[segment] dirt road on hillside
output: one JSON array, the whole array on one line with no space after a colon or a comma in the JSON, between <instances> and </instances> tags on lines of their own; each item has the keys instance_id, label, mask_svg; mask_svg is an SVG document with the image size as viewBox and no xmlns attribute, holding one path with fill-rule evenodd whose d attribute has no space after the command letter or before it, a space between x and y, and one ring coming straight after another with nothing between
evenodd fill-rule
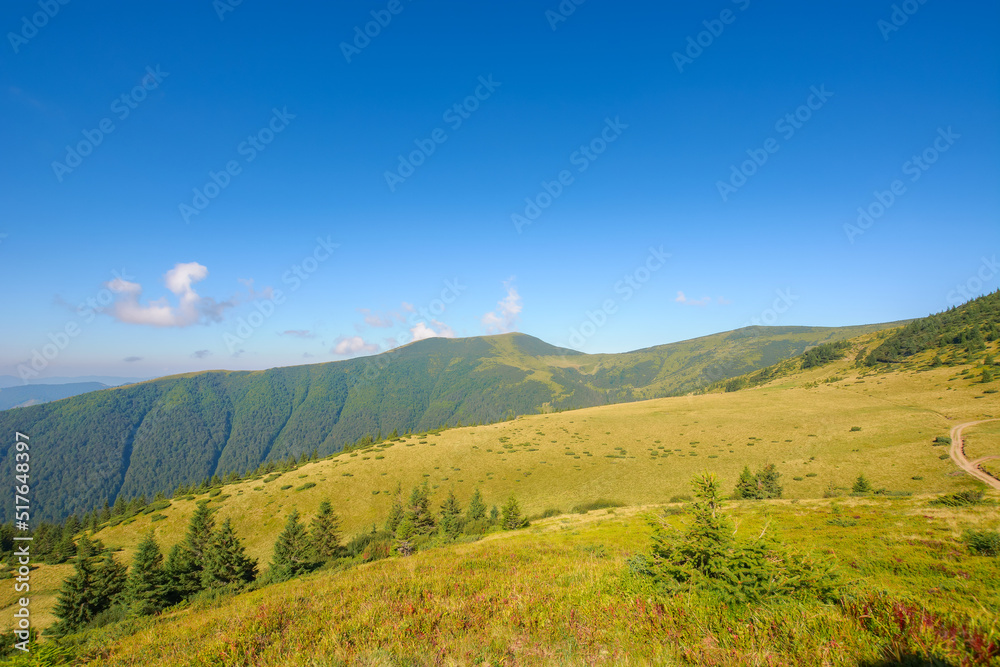
<instances>
[{"instance_id":1,"label":"dirt road on hillside","mask_svg":"<svg viewBox=\"0 0 1000 667\"><path fill-rule=\"evenodd\" d=\"M954 463L970 475L996 489L1000 490L1000 481L979 469L978 465L982 462L996 457L983 457L971 462L965 456L963 443L961 435L964 428L991 421L997 421L997 419L987 419L959 424L952 428L950 433L951 443L949 454Z\"/></svg>"}]
</instances>

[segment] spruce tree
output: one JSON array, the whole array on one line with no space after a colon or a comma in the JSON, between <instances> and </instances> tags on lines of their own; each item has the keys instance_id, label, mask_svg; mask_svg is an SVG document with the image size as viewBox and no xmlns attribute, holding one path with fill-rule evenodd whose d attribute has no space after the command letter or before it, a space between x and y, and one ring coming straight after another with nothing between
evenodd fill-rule
<instances>
[{"instance_id":1,"label":"spruce tree","mask_svg":"<svg viewBox=\"0 0 1000 667\"><path fill-rule=\"evenodd\" d=\"M852 490L855 493L867 493L871 491L871 484L863 474L860 474L853 485Z\"/></svg>"},{"instance_id":2,"label":"spruce tree","mask_svg":"<svg viewBox=\"0 0 1000 667\"><path fill-rule=\"evenodd\" d=\"M97 608L98 613L117 605L121 602L127 579L127 567L117 561L109 550L95 572L93 578L95 591L98 603Z\"/></svg>"},{"instance_id":3,"label":"spruce tree","mask_svg":"<svg viewBox=\"0 0 1000 667\"><path fill-rule=\"evenodd\" d=\"M154 613L162 609L167 604L168 590L163 564L163 556L151 530L139 544L130 569L124 593L124 599L131 615L144 615Z\"/></svg>"},{"instance_id":4,"label":"spruce tree","mask_svg":"<svg viewBox=\"0 0 1000 667\"><path fill-rule=\"evenodd\" d=\"M73 534L67 526L63 531L62 535L57 544L55 550L50 559L51 562L58 563L63 563L74 558L78 548L74 542Z\"/></svg>"},{"instance_id":5,"label":"spruce tree","mask_svg":"<svg viewBox=\"0 0 1000 667\"><path fill-rule=\"evenodd\" d=\"M406 514L400 522L395 534L394 550L402 556L410 556L415 550L415 546L413 542L413 538L417 532L414 523L410 514Z\"/></svg>"},{"instance_id":6,"label":"spruce tree","mask_svg":"<svg viewBox=\"0 0 1000 667\"><path fill-rule=\"evenodd\" d=\"M461 532L462 526L461 516L462 512L461 507L455 494L452 488L441 506L440 530L442 534L449 537L455 537Z\"/></svg>"},{"instance_id":7,"label":"spruce tree","mask_svg":"<svg viewBox=\"0 0 1000 667\"><path fill-rule=\"evenodd\" d=\"M300 521L297 510L293 510L287 520L285 528L276 541L272 560L270 564L271 576L277 581L284 581L305 571L309 564L310 541L306 529Z\"/></svg>"},{"instance_id":8,"label":"spruce tree","mask_svg":"<svg viewBox=\"0 0 1000 667\"><path fill-rule=\"evenodd\" d=\"M421 486L415 487L411 493L407 509L407 515L413 523L414 529L418 534L428 534L434 531L435 525L435 521L430 509L430 491L426 480Z\"/></svg>"},{"instance_id":9,"label":"spruce tree","mask_svg":"<svg viewBox=\"0 0 1000 667\"><path fill-rule=\"evenodd\" d=\"M318 513L313 519L309 533L313 555L320 562L328 562L332 560L338 555L340 548L339 518L333 510L331 503L327 500L323 500L320 505Z\"/></svg>"},{"instance_id":10,"label":"spruce tree","mask_svg":"<svg viewBox=\"0 0 1000 667\"><path fill-rule=\"evenodd\" d=\"M257 569L257 562L246 555L244 546L233 530L230 520L226 519L218 531L214 536L207 553L202 575L202 584L206 589L236 583L240 584L252 582L256 577Z\"/></svg>"},{"instance_id":11,"label":"spruce tree","mask_svg":"<svg viewBox=\"0 0 1000 667\"><path fill-rule=\"evenodd\" d=\"M168 598L171 603L177 603L196 593L202 589L202 583L203 563L196 562L192 553L185 545L180 543L174 545L169 552L164 565L164 571L168 592Z\"/></svg>"},{"instance_id":12,"label":"spruce tree","mask_svg":"<svg viewBox=\"0 0 1000 667\"><path fill-rule=\"evenodd\" d=\"M483 500L481 492L479 488L477 488L470 499L466 515L469 522L485 519L487 508Z\"/></svg>"},{"instance_id":13,"label":"spruce tree","mask_svg":"<svg viewBox=\"0 0 1000 667\"><path fill-rule=\"evenodd\" d=\"M63 583L58 596L54 613L60 619L55 629L56 634L66 634L82 627L91 621L98 612L99 605L94 584L94 566L89 562L93 554L93 545L87 537L83 536L80 541L74 565L74 572Z\"/></svg>"},{"instance_id":14,"label":"spruce tree","mask_svg":"<svg viewBox=\"0 0 1000 667\"><path fill-rule=\"evenodd\" d=\"M505 504L502 511L502 528L505 530L515 530L527 526L527 520L521 514L520 508L516 498L512 495Z\"/></svg>"},{"instance_id":15,"label":"spruce tree","mask_svg":"<svg viewBox=\"0 0 1000 667\"><path fill-rule=\"evenodd\" d=\"M401 485L398 481L394 497L386 523L386 530L391 533L395 533L403 517L405 512L402 501L402 496Z\"/></svg>"},{"instance_id":16,"label":"spruce tree","mask_svg":"<svg viewBox=\"0 0 1000 667\"><path fill-rule=\"evenodd\" d=\"M761 497L768 499L774 499L781 498L783 490L781 486L778 482L780 475L774 464L768 464L757 474L757 482Z\"/></svg>"},{"instance_id":17,"label":"spruce tree","mask_svg":"<svg viewBox=\"0 0 1000 667\"><path fill-rule=\"evenodd\" d=\"M497 525L500 521L500 512L496 505L492 505L489 516L489 524L493 526Z\"/></svg>"},{"instance_id":18,"label":"spruce tree","mask_svg":"<svg viewBox=\"0 0 1000 667\"><path fill-rule=\"evenodd\" d=\"M745 466L736 485L733 495L733 499L756 499L760 497L757 483L757 479L751 472L749 467Z\"/></svg>"}]
</instances>

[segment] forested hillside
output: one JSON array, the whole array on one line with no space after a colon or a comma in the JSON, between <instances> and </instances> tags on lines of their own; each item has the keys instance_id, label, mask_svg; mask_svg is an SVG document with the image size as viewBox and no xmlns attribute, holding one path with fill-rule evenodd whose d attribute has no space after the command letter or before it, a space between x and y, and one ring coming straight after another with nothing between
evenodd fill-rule
<instances>
[{"instance_id":1,"label":"forested hillside","mask_svg":"<svg viewBox=\"0 0 1000 667\"><path fill-rule=\"evenodd\" d=\"M872 366L882 363L896 363L922 351L934 348L942 349L952 345L962 346L966 352L975 352L984 349L985 342L1000 339L1000 290L944 312L913 321L888 338L865 358L866 365Z\"/></svg>"},{"instance_id":2,"label":"forested hillside","mask_svg":"<svg viewBox=\"0 0 1000 667\"><path fill-rule=\"evenodd\" d=\"M0 413L0 430L28 434L32 444L31 480L37 519L54 520L93 509L107 501L171 491L180 484L198 483L214 475L251 471L261 464L315 451L326 456L365 436L431 429L441 425L484 423L544 410L577 408L684 393L708 383L758 369L822 343L842 339L892 325L841 328L755 327L622 354L588 355L550 345L524 334L458 339L428 339L370 358L249 372L216 371L169 377L125 387L93 392L59 401ZM0 443L0 472L11 478L14 459L8 452L14 441ZM0 521L10 521L10 507L0 508Z\"/></svg>"}]
</instances>

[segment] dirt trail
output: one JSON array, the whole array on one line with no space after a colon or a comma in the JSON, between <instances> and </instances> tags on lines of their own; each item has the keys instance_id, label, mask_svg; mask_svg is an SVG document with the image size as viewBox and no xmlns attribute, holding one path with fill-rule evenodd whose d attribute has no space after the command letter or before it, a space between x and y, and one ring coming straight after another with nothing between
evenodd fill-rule
<instances>
[{"instance_id":1,"label":"dirt trail","mask_svg":"<svg viewBox=\"0 0 1000 667\"><path fill-rule=\"evenodd\" d=\"M980 462L997 457L983 457L971 462L965 456L963 443L961 435L964 428L987 422L996 421L998 419L987 419L959 424L952 428L950 433L951 443L949 453L952 460L962 469L970 475L996 489L1000 490L1000 481L978 468Z\"/></svg>"}]
</instances>

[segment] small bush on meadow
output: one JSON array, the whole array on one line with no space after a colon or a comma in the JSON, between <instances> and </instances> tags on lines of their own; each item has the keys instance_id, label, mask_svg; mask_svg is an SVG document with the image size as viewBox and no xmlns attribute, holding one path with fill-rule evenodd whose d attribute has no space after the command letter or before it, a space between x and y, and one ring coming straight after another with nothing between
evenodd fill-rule
<instances>
[{"instance_id":1,"label":"small bush on meadow","mask_svg":"<svg viewBox=\"0 0 1000 667\"><path fill-rule=\"evenodd\" d=\"M605 499L598 499L589 502L581 503L572 507L570 511L577 514L585 514L593 510L622 507L626 504L620 501Z\"/></svg>"},{"instance_id":2,"label":"small bush on meadow","mask_svg":"<svg viewBox=\"0 0 1000 667\"><path fill-rule=\"evenodd\" d=\"M981 504L984 499L984 492L980 489L971 489L942 496L930 502L930 504L951 507L960 507Z\"/></svg>"},{"instance_id":3,"label":"small bush on meadow","mask_svg":"<svg viewBox=\"0 0 1000 667\"><path fill-rule=\"evenodd\" d=\"M852 493L859 494L864 494L872 492L872 486L865 476L861 473L855 481L852 487Z\"/></svg>"},{"instance_id":4,"label":"small bush on meadow","mask_svg":"<svg viewBox=\"0 0 1000 667\"><path fill-rule=\"evenodd\" d=\"M962 540L973 554L987 556L1000 556L1000 532L994 531L980 531L968 529L963 533Z\"/></svg>"},{"instance_id":5,"label":"small bush on meadow","mask_svg":"<svg viewBox=\"0 0 1000 667\"><path fill-rule=\"evenodd\" d=\"M684 532L671 528L662 518L652 517L649 522L653 529L652 545L649 553L628 561L631 573L651 577L660 591L669 595L686 592L703 593L729 603L744 604L782 596L832 601L838 598L838 577L830 565L789 550L783 545L763 533L754 540L741 540L736 537L731 521L722 514L719 483L714 475L707 473L692 480L696 499L687 507L692 519Z\"/></svg>"}]
</instances>

